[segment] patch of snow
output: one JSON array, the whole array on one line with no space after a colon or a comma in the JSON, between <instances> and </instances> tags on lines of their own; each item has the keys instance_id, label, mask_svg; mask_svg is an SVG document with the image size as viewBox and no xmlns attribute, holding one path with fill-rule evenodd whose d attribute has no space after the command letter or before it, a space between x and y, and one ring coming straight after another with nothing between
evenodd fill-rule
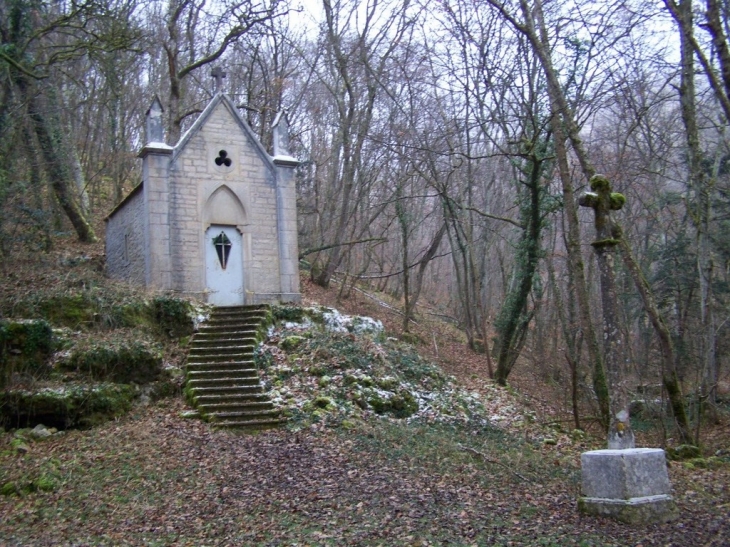
<instances>
[{"instance_id":1,"label":"patch of snow","mask_svg":"<svg viewBox=\"0 0 730 547\"><path fill-rule=\"evenodd\" d=\"M380 333L384 331L384 327L382 322L366 316L350 316L342 314L337 310L332 308L326 308L322 315L325 322L326 329L332 332L354 332L359 334L364 333Z\"/></svg>"}]
</instances>

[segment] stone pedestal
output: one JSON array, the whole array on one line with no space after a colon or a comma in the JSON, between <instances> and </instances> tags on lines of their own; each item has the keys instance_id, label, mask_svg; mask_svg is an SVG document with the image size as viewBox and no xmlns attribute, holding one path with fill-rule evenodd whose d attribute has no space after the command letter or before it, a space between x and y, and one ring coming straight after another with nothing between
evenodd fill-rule
<instances>
[{"instance_id":1,"label":"stone pedestal","mask_svg":"<svg viewBox=\"0 0 730 547\"><path fill-rule=\"evenodd\" d=\"M582 496L578 502L579 511L589 515L610 517L631 524L664 522L677 518L676 506L670 494L670 484L668 476L664 451L660 449L644 448L618 450L611 449L586 452L581 455L582 473Z\"/></svg>"}]
</instances>

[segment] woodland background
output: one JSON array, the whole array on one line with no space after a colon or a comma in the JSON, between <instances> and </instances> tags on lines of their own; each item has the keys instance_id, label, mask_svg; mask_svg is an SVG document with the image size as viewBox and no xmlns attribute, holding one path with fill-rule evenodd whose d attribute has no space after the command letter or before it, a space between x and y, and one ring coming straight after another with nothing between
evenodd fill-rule
<instances>
[{"instance_id":1,"label":"woodland background","mask_svg":"<svg viewBox=\"0 0 730 547\"><path fill-rule=\"evenodd\" d=\"M0 269L12 270L14 257L43 256L64 233L89 243L103 236L103 217L141 180L137 151L144 145L143 115L156 93L165 107L167 143L174 144L215 92L210 69L220 65L228 73L223 86L268 149L271 143L270 126L277 112L286 108L291 124L293 154L303 161L297 178L301 259L316 284L326 287L336 281L345 299L358 283L390 294L400 302L405 332L423 314L436 314L459 325L470 348L481 353L490 374L503 384L517 362L559 392L575 423L601 414L601 317L592 214L577 206L591 176L602 172L627 201L614 219L623 229L623 243L616 265L620 319L632 389L664 406L665 395L679 395L689 414L682 440L698 440L702 411L711 416L730 388L728 353L730 229L730 56L727 0L603 1L505 0L443 1L324 1L306 6L280 0L134 0L76 1L0 0Z\"/></svg>"}]
</instances>

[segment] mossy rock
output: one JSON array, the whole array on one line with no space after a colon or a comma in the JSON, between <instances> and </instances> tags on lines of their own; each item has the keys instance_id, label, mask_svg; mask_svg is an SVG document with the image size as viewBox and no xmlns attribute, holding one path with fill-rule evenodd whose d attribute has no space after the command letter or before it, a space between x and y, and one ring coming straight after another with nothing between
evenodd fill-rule
<instances>
[{"instance_id":1,"label":"mossy rock","mask_svg":"<svg viewBox=\"0 0 730 547\"><path fill-rule=\"evenodd\" d=\"M45 388L37 391L21 390L7 390L0 394L0 419L6 427L31 427L40 423L60 429L90 427L124 414L129 411L138 392L133 386L104 383L95 385L66 385L56 388Z\"/></svg>"},{"instance_id":2,"label":"mossy rock","mask_svg":"<svg viewBox=\"0 0 730 547\"><path fill-rule=\"evenodd\" d=\"M418 403L412 394L407 390L403 389L396 393L391 393L386 395L376 391L371 391L365 394L363 400L378 414L390 414L397 418L406 418L411 416L418 411ZM362 406L357 400L355 402Z\"/></svg>"},{"instance_id":3,"label":"mossy rock","mask_svg":"<svg viewBox=\"0 0 730 547\"><path fill-rule=\"evenodd\" d=\"M296 335L292 335L284 338L280 341L279 345L280 349L288 352L297 349L300 345L306 341L306 337Z\"/></svg>"},{"instance_id":4,"label":"mossy rock","mask_svg":"<svg viewBox=\"0 0 730 547\"><path fill-rule=\"evenodd\" d=\"M327 372L327 368L323 366L319 365L314 365L310 367L309 367L308 371L310 375L317 377L325 376Z\"/></svg>"},{"instance_id":5,"label":"mossy rock","mask_svg":"<svg viewBox=\"0 0 730 547\"><path fill-rule=\"evenodd\" d=\"M50 324L44 320L0 320L0 388L4 387L14 373L39 379L46 378L51 369L46 365L54 349L54 335Z\"/></svg>"},{"instance_id":6,"label":"mossy rock","mask_svg":"<svg viewBox=\"0 0 730 547\"><path fill-rule=\"evenodd\" d=\"M118 341L120 342L95 343L75 349L68 360L63 363L63 368L85 374L98 381L109 381L122 384L127 384L131 383L144 384L154 381L159 377L162 370L162 353L159 347L139 341Z\"/></svg>"},{"instance_id":7,"label":"mossy rock","mask_svg":"<svg viewBox=\"0 0 730 547\"><path fill-rule=\"evenodd\" d=\"M398 418L406 418L411 416L418 411L418 404L413 395L407 390L402 390L390 398L391 409L391 413Z\"/></svg>"},{"instance_id":8,"label":"mossy rock","mask_svg":"<svg viewBox=\"0 0 730 547\"><path fill-rule=\"evenodd\" d=\"M301 322L306 316L305 310L298 306L275 305L271 308L273 319L277 321Z\"/></svg>"},{"instance_id":9,"label":"mossy rock","mask_svg":"<svg viewBox=\"0 0 730 547\"><path fill-rule=\"evenodd\" d=\"M398 387L399 383L397 379L391 376L388 376L378 379L376 383L379 388L384 390L393 391Z\"/></svg>"},{"instance_id":10,"label":"mossy rock","mask_svg":"<svg viewBox=\"0 0 730 547\"><path fill-rule=\"evenodd\" d=\"M192 304L187 300L165 295L158 296L150 300L142 297L125 294L110 294L95 288L91 288L76 292L57 294L39 294L17 304L15 312L43 318L56 327L66 327L74 330L111 329L123 327L142 327L152 330L155 334L176 337L188 336L194 332L194 310Z\"/></svg>"},{"instance_id":11,"label":"mossy rock","mask_svg":"<svg viewBox=\"0 0 730 547\"><path fill-rule=\"evenodd\" d=\"M312 414L318 413L321 414L321 411L327 411L335 409L335 406L331 398L324 396L319 396L314 399L308 402L303 405L303 410L306 412L312 412Z\"/></svg>"},{"instance_id":12,"label":"mossy rock","mask_svg":"<svg viewBox=\"0 0 730 547\"><path fill-rule=\"evenodd\" d=\"M78 329L92 325L97 321L99 309L98 302L94 301L92 294L86 293L53 295L40 301L37 307L40 314L50 322L55 325L64 326L74 329Z\"/></svg>"}]
</instances>

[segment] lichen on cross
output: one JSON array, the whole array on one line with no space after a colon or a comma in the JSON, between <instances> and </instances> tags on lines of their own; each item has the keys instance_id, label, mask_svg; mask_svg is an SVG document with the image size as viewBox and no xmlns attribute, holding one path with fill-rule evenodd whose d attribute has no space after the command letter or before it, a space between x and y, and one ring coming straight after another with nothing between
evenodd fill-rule
<instances>
[{"instance_id":1,"label":"lichen on cross","mask_svg":"<svg viewBox=\"0 0 730 547\"><path fill-rule=\"evenodd\" d=\"M629 410L629 400L626 382L623 342L617 302L618 302L614 272L614 252L621 239L621 229L611 219L610 212L620 210L625 203L625 198L621 193L612 192L609 180L604 175L594 175L590 181L592 191L583 195L578 202L581 206L593 208L595 216L596 240L592 244L596 253L600 280L603 323L603 337L604 349L603 356L608 383L610 404L610 420L608 434L608 449L626 449L635 447L634 435L631 429Z\"/></svg>"},{"instance_id":2,"label":"lichen on cross","mask_svg":"<svg viewBox=\"0 0 730 547\"><path fill-rule=\"evenodd\" d=\"M592 245L596 248L607 245L612 246L618 244L619 240L621 236L618 227L611 222L610 215L611 211L617 211L621 209L625 203L625 198L622 194L611 191L610 181L603 175L595 175L590 179L591 191L585 194L578 200L581 206L593 208L595 215L595 224L597 240Z\"/></svg>"},{"instance_id":3,"label":"lichen on cross","mask_svg":"<svg viewBox=\"0 0 730 547\"><path fill-rule=\"evenodd\" d=\"M211 72L211 76L215 79L215 93L221 92L222 86L222 81L227 75L220 66L216 66Z\"/></svg>"}]
</instances>

